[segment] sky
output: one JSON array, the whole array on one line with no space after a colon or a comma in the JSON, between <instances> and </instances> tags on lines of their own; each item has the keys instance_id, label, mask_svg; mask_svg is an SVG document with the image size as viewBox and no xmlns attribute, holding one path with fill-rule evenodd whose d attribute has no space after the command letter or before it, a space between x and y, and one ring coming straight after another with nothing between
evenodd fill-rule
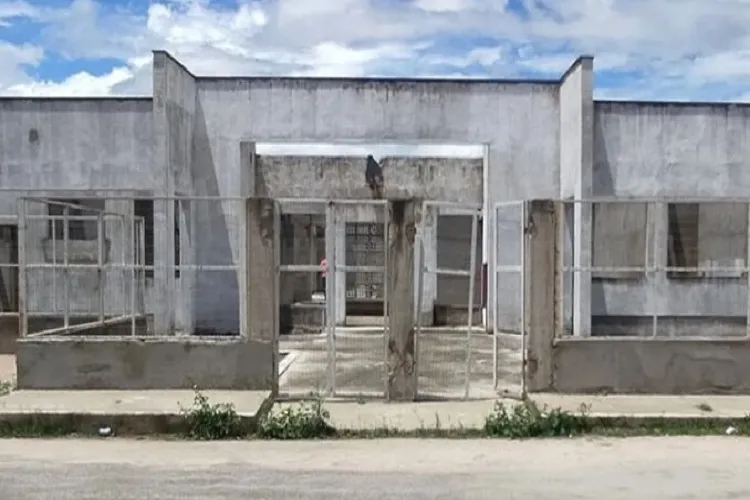
<instances>
[{"instance_id":1,"label":"sky","mask_svg":"<svg viewBox=\"0 0 750 500\"><path fill-rule=\"evenodd\" d=\"M150 0L0 0L0 95L68 96L151 95L151 50L168 49L196 74L231 76L252 75L513 78L558 78L580 53L595 56L595 96L599 99L750 101L750 0Z\"/></svg>"}]
</instances>

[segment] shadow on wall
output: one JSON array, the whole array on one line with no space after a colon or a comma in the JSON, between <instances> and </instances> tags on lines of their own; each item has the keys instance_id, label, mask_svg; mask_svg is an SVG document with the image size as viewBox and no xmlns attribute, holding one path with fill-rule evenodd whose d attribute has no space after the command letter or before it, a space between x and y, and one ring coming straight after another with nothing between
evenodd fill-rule
<instances>
[{"instance_id":1,"label":"shadow on wall","mask_svg":"<svg viewBox=\"0 0 750 500\"><path fill-rule=\"evenodd\" d=\"M615 196L614 181L608 158L606 143L604 136L603 124L596 113L594 115L594 141L592 183L592 196ZM591 291L591 305L592 315L596 311L607 311L604 287L592 282ZM593 241L594 235L592 230L592 251L595 251Z\"/></svg>"},{"instance_id":2,"label":"shadow on wall","mask_svg":"<svg viewBox=\"0 0 750 500\"><path fill-rule=\"evenodd\" d=\"M196 334L216 334L239 333L239 292L238 273L234 271L197 271L195 276L192 297L195 330ZM193 210L195 220L190 223L195 225L192 234L192 244L194 252L194 264L207 266L212 265L235 265L231 242L239 239L239 218L243 213L238 202L197 201ZM193 139L193 159L191 163L191 177L195 196L221 196L216 173L216 169L205 123L205 117L200 100L196 104L195 128Z\"/></svg>"}]
</instances>

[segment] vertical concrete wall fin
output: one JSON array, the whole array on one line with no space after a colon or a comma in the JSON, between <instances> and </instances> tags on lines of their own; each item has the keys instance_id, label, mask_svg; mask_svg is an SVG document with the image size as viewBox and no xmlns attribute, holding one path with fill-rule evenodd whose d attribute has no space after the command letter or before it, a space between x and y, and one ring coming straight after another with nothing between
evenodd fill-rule
<instances>
[{"instance_id":1,"label":"vertical concrete wall fin","mask_svg":"<svg viewBox=\"0 0 750 500\"><path fill-rule=\"evenodd\" d=\"M592 197L593 175L593 124L594 116L593 93L593 57L581 57L571 67L562 78L560 90L560 196L564 199L586 199ZM568 263L578 268L591 266L592 260L591 238L592 232L592 207L588 204L578 203L573 206L568 220L573 232L570 248L565 252ZM591 332L591 273L578 270L566 279L566 288L572 289L572 298L573 334L580 336L589 336Z\"/></svg>"},{"instance_id":2,"label":"vertical concrete wall fin","mask_svg":"<svg viewBox=\"0 0 750 500\"><path fill-rule=\"evenodd\" d=\"M153 54L153 85L154 99L153 104L155 167L164 174L164 178L160 196L193 194L192 168L193 138L197 97L195 77L167 52L158 51ZM155 312L154 329L157 334L165 334L175 329L174 295L175 285L174 259L175 209L174 203L162 200L154 203L154 263L155 267L154 281L159 313Z\"/></svg>"},{"instance_id":3,"label":"vertical concrete wall fin","mask_svg":"<svg viewBox=\"0 0 750 500\"><path fill-rule=\"evenodd\" d=\"M526 274L524 296L526 316L524 320L528 337L525 375L527 382L527 387L530 392L550 390L553 385L553 344L558 326L560 292L558 279L559 243L557 223L560 205L550 200L534 200L528 203L528 240L526 244Z\"/></svg>"},{"instance_id":4,"label":"vertical concrete wall fin","mask_svg":"<svg viewBox=\"0 0 750 500\"><path fill-rule=\"evenodd\" d=\"M246 323L240 331L243 335L253 340L273 342L278 330L277 317L278 319L276 258L279 245L279 234L277 234L277 210L274 200L267 198L250 198L247 202L247 246L248 258L246 288L240 292L247 297L246 305L247 309L244 315Z\"/></svg>"},{"instance_id":5,"label":"vertical concrete wall fin","mask_svg":"<svg viewBox=\"0 0 750 500\"><path fill-rule=\"evenodd\" d=\"M390 231L388 237L388 272L387 277L389 317L387 364L388 362L388 377L386 395L387 399L397 401L415 401L417 394L416 347L415 343L414 312L414 257L415 238L421 204L421 200L412 199L392 201Z\"/></svg>"}]
</instances>

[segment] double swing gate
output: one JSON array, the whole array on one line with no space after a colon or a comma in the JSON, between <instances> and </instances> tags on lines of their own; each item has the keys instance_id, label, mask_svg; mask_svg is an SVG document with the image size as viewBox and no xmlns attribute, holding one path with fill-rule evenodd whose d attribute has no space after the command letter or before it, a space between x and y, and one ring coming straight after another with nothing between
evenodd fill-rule
<instances>
[{"instance_id":1,"label":"double swing gate","mask_svg":"<svg viewBox=\"0 0 750 500\"><path fill-rule=\"evenodd\" d=\"M301 207L325 219L325 300L317 305L324 310L324 326L319 333L284 335L280 336L280 395L294 398L307 396L311 393L332 397L385 398L388 378L388 321L389 309L388 286L390 222L390 203L386 200L325 200L279 199L277 214L300 213ZM508 356L496 331L490 332L475 320L480 299L475 291L477 282L481 279L478 250L482 219L482 206L425 201L421 207L422 215L415 237L415 257L414 346L419 397L446 399L492 398L500 391L508 393L506 379L512 379L513 384L520 384L520 367L509 366L515 361ZM438 275L466 280L466 326L434 327L425 325L428 295L424 284L430 280L436 287ZM382 326L346 326L346 275L350 273L367 274L381 278L382 291ZM436 236L437 219L441 213L466 217L472 228L466 251L454 266L437 266L436 252L440 243ZM357 265L346 262L346 223L364 223L381 226L384 237L381 259L374 260L383 265ZM323 270L319 262L278 264L279 276L289 273L313 273L319 276ZM520 270L522 262L512 269ZM492 285L498 289L497 278ZM490 219L497 219L494 211ZM522 333L520 325L515 331Z\"/></svg>"}]
</instances>

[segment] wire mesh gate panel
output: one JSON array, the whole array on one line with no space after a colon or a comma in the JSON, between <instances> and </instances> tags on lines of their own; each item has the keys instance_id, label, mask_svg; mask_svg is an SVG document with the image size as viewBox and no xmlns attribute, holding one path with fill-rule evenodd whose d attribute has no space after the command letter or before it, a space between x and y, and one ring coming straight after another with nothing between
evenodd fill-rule
<instances>
[{"instance_id":1,"label":"wire mesh gate panel","mask_svg":"<svg viewBox=\"0 0 750 500\"><path fill-rule=\"evenodd\" d=\"M285 309L289 303L292 316L303 310L310 314L323 314L320 332L306 333L298 329L280 336L279 348L282 358L280 364L280 393L282 397L297 397L318 393L333 396L384 397L386 384L386 327L349 328L337 323L336 319L342 316L340 309L345 307L345 295L340 288L346 288L348 274L380 275L379 282L384 283L386 264L386 246L381 244L379 258L372 257L373 249L367 248L367 263L350 263L347 257L353 255L348 246L347 227L367 227L368 233L386 235L389 218L388 203L384 200L327 200L278 199L279 215L278 228L282 235L282 243L299 249L314 248L318 223L305 230L304 223L296 226L296 236L284 237L291 231L289 220L282 224L284 215L318 217L325 215L325 263L315 263L311 254L304 251L284 250L279 264L280 302ZM304 279L304 275L322 275L324 279L324 291L315 285L316 280ZM387 311L387 295L381 284L382 291L376 291L375 295L383 304L383 312ZM373 224L383 228L372 231ZM300 287L306 287L307 291L300 292ZM298 293L290 292L292 286Z\"/></svg>"},{"instance_id":2,"label":"wire mesh gate panel","mask_svg":"<svg viewBox=\"0 0 750 500\"><path fill-rule=\"evenodd\" d=\"M144 222L134 217L131 202L126 201L95 199L81 199L75 203L39 198L21 198L19 202L19 272L20 328L22 336L69 334L135 334L144 317L144 278L141 268L144 257Z\"/></svg>"},{"instance_id":3,"label":"wire mesh gate panel","mask_svg":"<svg viewBox=\"0 0 750 500\"><path fill-rule=\"evenodd\" d=\"M421 311L425 293L424 286L426 274L464 278L466 282L467 325L465 330L456 327L427 329L422 327L423 314L415 312L418 389L420 397L432 397L453 399L490 398L494 396L492 383L493 375L492 337L482 329L472 325L474 304L479 298L475 296L475 282L477 278L477 245L481 207L424 201L423 209L425 213L439 213L441 209L449 210L454 215L465 216L471 227L471 237L466 247L468 269L450 268L439 268L426 264L426 252L436 252L438 248L428 248L422 230L418 236L418 270L416 279L417 297L416 311Z\"/></svg>"},{"instance_id":4,"label":"wire mesh gate panel","mask_svg":"<svg viewBox=\"0 0 750 500\"><path fill-rule=\"evenodd\" d=\"M384 264L385 242L384 224L361 222L346 222L346 264L353 266L373 266L381 268ZM346 299L351 301L382 302L384 295L384 287L383 276L381 272L349 272L346 277Z\"/></svg>"},{"instance_id":5,"label":"wire mesh gate panel","mask_svg":"<svg viewBox=\"0 0 750 500\"><path fill-rule=\"evenodd\" d=\"M529 264L526 260L527 202L515 201L496 204L493 208L492 217L494 225L493 240L491 246L493 257L490 268L494 275L491 298L494 309L492 330L493 334L493 355L494 361L493 386L499 395L522 397L525 393L525 377L526 331L525 274Z\"/></svg>"}]
</instances>

